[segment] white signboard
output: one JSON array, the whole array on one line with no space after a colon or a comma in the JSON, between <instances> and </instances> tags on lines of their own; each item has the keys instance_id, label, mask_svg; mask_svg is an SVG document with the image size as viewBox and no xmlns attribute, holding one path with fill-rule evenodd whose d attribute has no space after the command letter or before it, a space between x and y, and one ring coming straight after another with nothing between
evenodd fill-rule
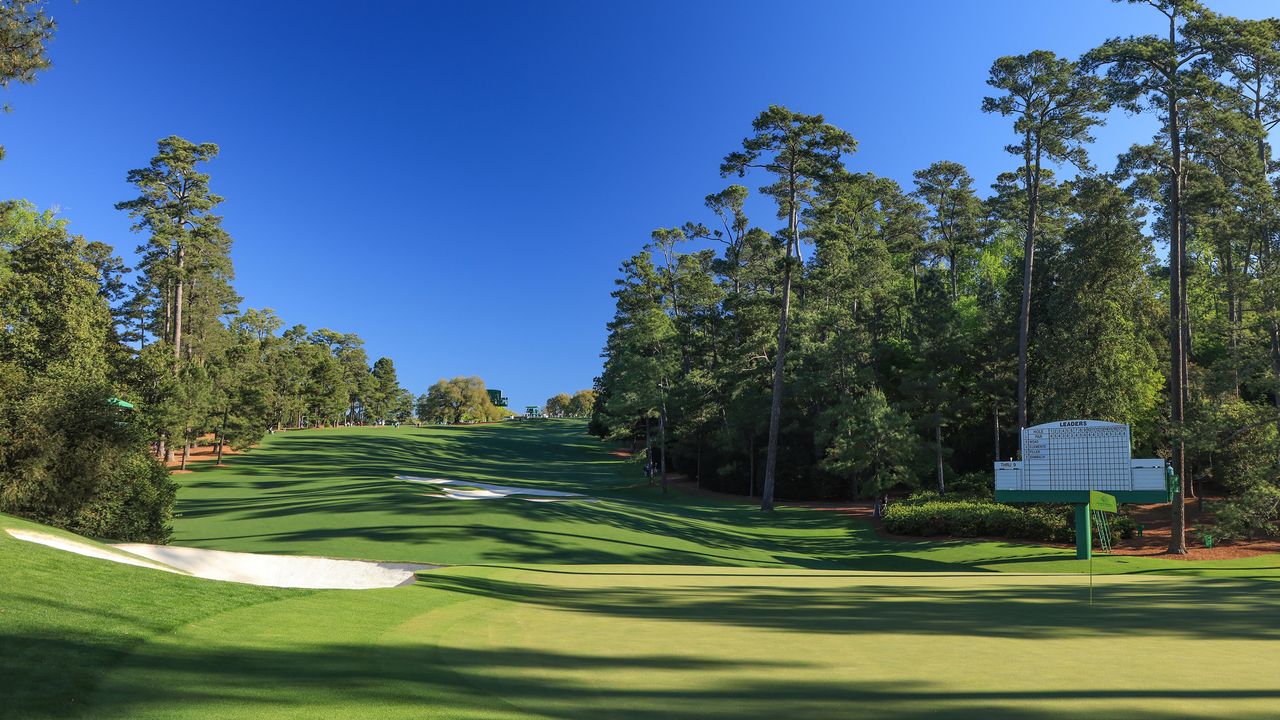
<instances>
[{"instance_id":1,"label":"white signboard","mask_svg":"<svg viewBox=\"0 0 1280 720\"><path fill-rule=\"evenodd\" d=\"M1129 426L1123 424L1090 420L1066 420L1047 423L1024 429L1022 435L1021 489L1049 491L1082 490L1120 491L1133 489Z\"/></svg>"},{"instance_id":2,"label":"white signboard","mask_svg":"<svg viewBox=\"0 0 1280 720\"><path fill-rule=\"evenodd\" d=\"M1031 492L1031 496L1021 494L1013 501L1025 501L1042 491L1045 497L1062 499L1063 495L1053 493L1095 490L1106 492L1134 492L1143 494L1142 502L1156 502L1166 489L1166 464L1161 458L1132 459L1130 455L1130 431L1128 425L1092 420L1067 420L1047 423L1022 430L1022 461L995 462L995 488L999 500L1002 493L1016 494Z\"/></svg>"}]
</instances>

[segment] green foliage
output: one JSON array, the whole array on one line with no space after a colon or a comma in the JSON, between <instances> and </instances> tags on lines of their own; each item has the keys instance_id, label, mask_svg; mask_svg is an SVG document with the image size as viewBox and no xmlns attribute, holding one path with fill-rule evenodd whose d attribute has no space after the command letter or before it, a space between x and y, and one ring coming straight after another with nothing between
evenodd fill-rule
<instances>
[{"instance_id":1,"label":"green foliage","mask_svg":"<svg viewBox=\"0 0 1280 720\"><path fill-rule=\"evenodd\" d=\"M420 396L417 403L416 414L420 421L436 423L493 422L513 415L509 410L493 406L483 380L476 376L466 377L459 376L452 379L442 379L432 385L425 396Z\"/></svg>"},{"instance_id":2,"label":"green foliage","mask_svg":"<svg viewBox=\"0 0 1280 720\"><path fill-rule=\"evenodd\" d=\"M1157 350L1161 336L1160 305L1146 269L1155 261L1149 241L1141 232L1141 212L1133 206L1131 199L1111 182L1095 178L1079 180L1073 188L1072 213L1065 228L1062 249L1046 260L1045 274L1054 281L1039 298L1045 313L1037 331L1040 337L1034 353L1038 388L1032 402L1035 418L1089 418L1133 424L1135 437L1150 436L1159 418L1164 383Z\"/></svg>"},{"instance_id":3,"label":"green foliage","mask_svg":"<svg viewBox=\"0 0 1280 720\"><path fill-rule=\"evenodd\" d=\"M947 492L949 497L982 500L991 500L994 495L994 477L991 472L976 471L963 474L947 483Z\"/></svg>"},{"instance_id":4,"label":"green foliage","mask_svg":"<svg viewBox=\"0 0 1280 720\"><path fill-rule=\"evenodd\" d=\"M1074 530L1068 514L1054 508L1039 506L1025 508L985 501L914 498L909 502L890 503L883 514L884 529L892 534L918 536L1003 537L1058 542L1073 542Z\"/></svg>"},{"instance_id":5,"label":"green foliage","mask_svg":"<svg viewBox=\"0 0 1280 720\"><path fill-rule=\"evenodd\" d=\"M837 475L851 476L859 480L860 496L875 496L917 484L914 468L919 442L911 426L910 418L890 407L883 393L873 388L870 392L835 409L836 433L829 446L822 464L824 469Z\"/></svg>"},{"instance_id":6,"label":"green foliage","mask_svg":"<svg viewBox=\"0 0 1280 720\"><path fill-rule=\"evenodd\" d=\"M1280 537L1280 488L1266 483L1258 483L1248 488L1238 497L1222 503L1217 508L1216 534L1220 537L1234 539L1251 539L1261 537Z\"/></svg>"},{"instance_id":7,"label":"green foliage","mask_svg":"<svg viewBox=\"0 0 1280 720\"><path fill-rule=\"evenodd\" d=\"M5 271L0 278L0 390L0 510L81 532L120 539L165 541L175 493L164 469L149 456L145 423L134 423L132 414L107 402L119 393L109 385L114 335L107 300L99 294L98 275L84 240L67 235L64 224L26 204L12 204L0 214L0 236L10 251L3 258Z\"/></svg>"},{"instance_id":8,"label":"green foliage","mask_svg":"<svg viewBox=\"0 0 1280 720\"><path fill-rule=\"evenodd\" d=\"M383 357L375 362L370 373L371 380L363 402L363 409L366 417L373 422L395 421L402 416L403 398L393 361L389 358Z\"/></svg>"},{"instance_id":9,"label":"green foliage","mask_svg":"<svg viewBox=\"0 0 1280 720\"><path fill-rule=\"evenodd\" d=\"M56 22L45 13L43 0L5 0L0 6L0 90L5 90L13 83L31 84L35 81L37 73L48 69L51 65L46 47L56 31ZM0 160L5 156L4 147L0 145ZM0 110L7 113L10 108L4 103Z\"/></svg>"}]
</instances>

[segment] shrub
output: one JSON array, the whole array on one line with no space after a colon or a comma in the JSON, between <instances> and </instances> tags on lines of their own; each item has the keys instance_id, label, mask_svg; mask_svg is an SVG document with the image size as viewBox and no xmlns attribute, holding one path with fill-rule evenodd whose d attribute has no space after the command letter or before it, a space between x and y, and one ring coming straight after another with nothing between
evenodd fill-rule
<instances>
[{"instance_id":1,"label":"shrub","mask_svg":"<svg viewBox=\"0 0 1280 720\"><path fill-rule=\"evenodd\" d=\"M957 478L947 483L947 493L949 497L991 500L994 495L994 475L989 471L981 471L962 474Z\"/></svg>"},{"instance_id":2,"label":"shrub","mask_svg":"<svg viewBox=\"0 0 1280 720\"><path fill-rule=\"evenodd\" d=\"M913 496L906 501L890 504L884 515L884 528L893 534L923 536L949 535L963 537L995 536L1058 542L1070 542L1074 540L1074 530L1070 517L1055 506L1034 506L1026 508L987 501L928 499Z\"/></svg>"},{"instance_id":3,"label":"shrub","mask_svg":"<svg viewBox=\"0 0 1280 720\"><path fill-rule=\"evenodd\" d=\"M914 536L999 537L1066 543L1075 543L1073 508L1069 505L1043 504L1020 506L997 503L989 500L957 499L948 495L946 499L931 491L920 491L901 501L889 505L883 517L884 528L893 534ZM1112 543L1136 536L1136 524L1129 515L1117 514L1108 516Z\"/></svg>"},{"instance_id":4,"label":"shrub","mask_svg":"<svg viewBox=\"0 0 1280 720\"><path fill-rule=\"evenodd\" d=\"M107 402L107 392L94 386L66 388L51 382L27 384L11 382L15 376L0 370L0 394L10 403L0 408L0 510L86 535L125 541L167 542L176 488L164 467L150 456L146 437L130 416Z\"/></svg>"},{"instance_id":5,"label":"shrub","mask_svg":"<svg viewBox=\"0 0 1280 720\"><path fill-rule=\"evenodd\" d=\"M1113 542L1119 539L1131 539L1136 536L1137 524L1129 515L1123 514L1116 514L1108 518L1113 537Z\"/></svg>"},{"instance_id":6,"label":"shrub","mask_svg":"<svg viewBox=\"0 0 1280 720\"><path fill-rule=\"evenodd\" d=\"M1223 503L1219 506L1217 528L1219 537L1235 539L1280 535L1280 489L1266 483L1258 483L1249 488L1239 497Z\"/></svg>"},{"instance_id":7,"label":"shrub","mask_svg":"<svg viewBox=\"0 0 1280 720\"><path fill-rule=\"evenodd\" d=\"M905 499L897 502L902 503L916 504L939 501L943 498L937 491L931 490L916 490Z\"/></svg>"}]
</instances>

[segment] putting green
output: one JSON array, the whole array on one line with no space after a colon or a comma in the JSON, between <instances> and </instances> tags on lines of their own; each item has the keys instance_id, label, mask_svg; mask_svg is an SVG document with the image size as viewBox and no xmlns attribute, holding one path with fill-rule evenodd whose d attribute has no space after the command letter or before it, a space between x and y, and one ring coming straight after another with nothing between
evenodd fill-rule
<instances>
[{"instance_id":1,"label":"putting green","mask_svg":"<svg viewBox=\"0 0 1280 720\"><path fill-rule=\"evenodd\" d=\"M234 610L183 627L132 652L92 698L96 716L119 718L308 717L313 716L490 718L839 717L857 710L858 717L1271 717L1280 694L1280 633L1257 624L1279 610L1274 582L1256 580L1113 576L1099 580L1093 607L1078 576L931 573L905 576L830 572L578 566L529 570L462 569L424 575L420 586L386 591L328 592ZM1194 684L1167 669L1167 661L1193 652L1197 664Z\"/></svg>"},{"instance_id":2,"label":"putting green","mask_svg":"<svg viewBox=\"0 0 1280 720\"><path fill-rule=\"evenodd\" d=\"M364 591L283 590L201 580L79 556L0 536L0 717L177 718L263 717L458 718L884 717L915 718L1273 717L1280 694L1280 633L1270 621L1280 610L1277 557L1222 564L1100 560L1093 605L1070 550L1011 543L895 542L835 513L795 509L767 516L742 505L660 495L636 484L634 470L582 435L581 423L418 430L359 429L282 435L226 467L181 475L179 545L445 563L455 566L421 574L416 586ZM579 492L602 499L590 504L430 499L389 479L399 473ZM0 527L44 528L0 515ZM1044 568L1065 573L990 572Z\"/></svg>"}]
</instances>

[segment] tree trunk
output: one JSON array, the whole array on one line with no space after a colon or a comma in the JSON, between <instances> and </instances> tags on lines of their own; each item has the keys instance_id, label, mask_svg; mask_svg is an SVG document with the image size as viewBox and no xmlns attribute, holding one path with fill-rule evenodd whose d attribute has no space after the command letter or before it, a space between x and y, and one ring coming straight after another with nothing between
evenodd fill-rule
<instances>
[{"instance_id":1,"label":"tree trunk","mask_svg":"<svg viewBox=\"0 0 1280 720\"><path fill-rule=\"evenodd\" d=\"M228 409L224 408L224 412L222 424L219 430L219 434L217 452L216 466L222 466L223 451L225 443L225 429L229 413Z\"/></svg>"},{"instance_id":2,"label":"tree trunk","mask_svg":"<svg viewBox=\"0 0 1280 720\"><path fill-rule=\"evenodd\" d=\"M645 415L645 436L646 458L646 480L649 485L653 485L653 477L652 472L654 456L651 429L651 420L648 414Z\"/></svg>"},{"instance_id":3,"label":"tree trunk","mask_svg":"<svg viewBox=\"0 0 1280 720\"><path fill-rule=\"evenodd\" d=\"M1178 98L1176 88L1171 88L1167 98L1168 131L1171 143L1171 180L1168 212L1170 235L1170 331L1171 353L1170 383L1171 423L1174 436L1172 446L1172 463L1180 481L1172 503L1171 534L1169 552L1173 554L1187 554L1185 534L1185 444L1183 439L1184 405L1183 370L1184 336L1182 327L1184 299L1182 293L1182 263L1184 252L1181 224L1178 220L1181 216L1181 191L1180 182L1182 167ZM1176 21L1170 18L1170 47L1176 47Z\"/></svg>"},{"instance_id":4,"label":"tree trunk","mask_svg":"<svg viewBox=\"0 0 1280 720\"><path fill-rule=\"evenodd\" d=\"M174 361L181 360L181 355L183 309L183 296L184 284L182 275L185 267L185 249L180 244L177 251L177 276L174 291L174 305L172 335L172 339L174 346ZM175 362L175 374L177 371L177 366Z\"/></svg>"},{"instance_id":5,"label":"tree trunk","mask_svg":"<svg viewBox=\"0 0 1280 720\"><path fill-rule=\"evenodd\" d=\"M1186 410L1190 405L1190 391L1189 360L1192 353L1192 333L1187 300L1188 294L1187 258L1186 249L1187 225L1185 217L1183 217L1179 234L1182 251L1181 268L1181 310L1183 339L1181 353L1182 394L1184 418ZM1185 477L1182 484L1184 496L1195 497L1194 476L1194 467L1186 460L1184 448L1183 458ZM1183 188L1179 188L1179 197L1181 200Z\"/></svg>"},{"instance_id":6,"label":"tree trunk","mask_svg":"<svg viewBox=\"0 0 1280 720\"><path fill-rule=\"evenodd\" d=\"M1028 427L1027 390L1029 327L1034 259L1034 240L1038 217L1038 194L1040 177L1038 152L1033 166L1031 154L1031 136L1028 132L1023 138L1027 148L1024 155L1028 200L1027 222L1024 240L1023 284L1019 318L1017 399L1017 421L1019 429Z\"/></svg>"},{"instance_id":7,"label":"tree trunk","mask_svg":"<svg viewBox=\"0 0 1280 720\"><path fill-rule=\"evenodd\" d=\"M939 421L935 426L935 454L937 469L938 488L940 494L945 494L945 483L943 463L943 454L941 422L939 417Z\"/></svg>"},{"instance_id":8,"label":"tree trunk","mask_svg":"<svg viewBox=\"0 0 1280 720\"><path fill-rule=\"evenodd\" d=\"M665 495L668 491L665 424L666 416L666 403L664 398L660 406L659 424L660 460L659 468L660 486Z\"/></svg>"},{"instance_id":9,"label":"tree trunk","mask_svg":"<svg viewBox=\"0 0 1280 720\"><path fill-rule=\"evenodd\" d=\"M185 471L187 468L187 464L189 453L190 446L190 442L184 442L182 454L181 459L181 467L180 469Z\"/></svg>"},{"instance_id":10,"label":"tree trunk","mask_svg":"<svg viewBox=\"0 0 1280 720\"><path fill-rule=\"evenodd\" d=\"M776 479L775 475L776 469L781 407L783 397L785 360L789 329L789 312L792 277L792 267L791 260L793 251L798 252L799 247L797 178L794 169L789 176L790 188L789 239L786 252L777 347L775 363L767 449L761 507L765 511L773 511Z\"/></svg>"}]
</instances>

